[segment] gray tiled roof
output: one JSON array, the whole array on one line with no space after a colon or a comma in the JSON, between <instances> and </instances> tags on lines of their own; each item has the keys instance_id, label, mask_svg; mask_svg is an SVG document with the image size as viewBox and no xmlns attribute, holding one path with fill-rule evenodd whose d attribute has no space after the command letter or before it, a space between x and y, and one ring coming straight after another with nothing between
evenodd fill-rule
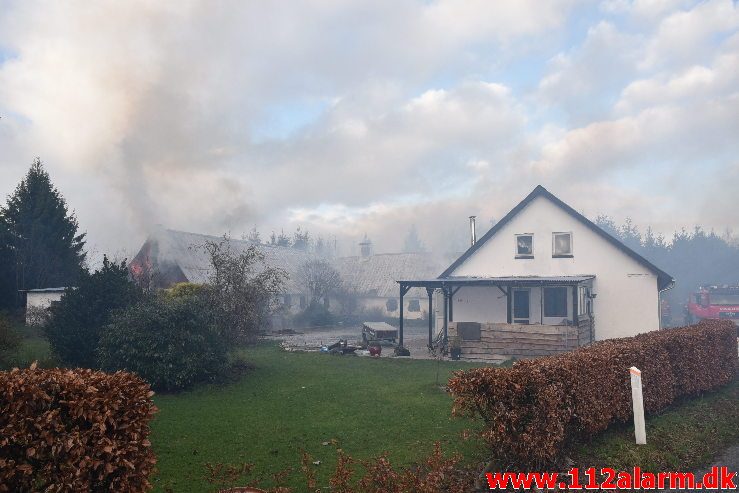
<instances>
[{"instance_id":1,"label":"gray tiled roof","mask_svg":"<svg viewBox=\"0 0 739 493\"><path fill-rule=\"evenodd\" d=\"M430 278L438 275L448 263L438 256L426 253L398 253L394 254L380 254L367 257L344 257L336 260L337 269L346 283L361 294L371 296L386 297L386 298L399 296L399 287L396 281L401 279ZM410 297L426 297L426 291L421 288L414 288L406 295Z\"/></svg>"},{"instance_id":2,"label":"gray tiled roof","mask_svg":"<svg viewBox=\"0 0 739 493\"><path fill-rule=\"evenodd\" d=\"M159 265L170 264L176 264L189 282L200 283L206 282L210 273L210 261L207 253L203 247L209 241L222 241L220 237L178 231L161 228L152 234L147 241L155 241L157 246L157 261ZM250 245L255 245L265 257L265 263L270 266L280 268L286 271L289 277L286 286L286 291L290 293L299 293L304 290L295 283L295 275L301 265L316 256L293 248L257 244L244 240L232 239L230 241L231 247L237 251L245 251Z\"/></svg>"}]
</instances>

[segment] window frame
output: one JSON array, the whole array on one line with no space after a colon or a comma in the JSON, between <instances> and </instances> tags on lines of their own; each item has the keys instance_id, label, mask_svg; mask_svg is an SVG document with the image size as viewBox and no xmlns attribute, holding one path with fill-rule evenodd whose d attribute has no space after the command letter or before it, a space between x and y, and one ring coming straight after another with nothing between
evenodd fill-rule
<instances>
[{"instance_id":1,"label":"window frame","mask_svg":"<svg viewBox=\"0 0 739 493\"><path fill-rule=\"evenodd\" d=\"M515 234L514 236L515 240L514 245L514 253L516 259L534 259L534 249L535 241L533 233L523 233L521 234ZM527 254L523 254L519 253L519 246L518 242L519 238L524 236L527 236L531 238L531 253Z\"/></svg>"},{"instance_id":2,"label":"window frame","mask_svg":"<svg viewBox=\"0 0 739 493\"><path fill-rule=\"evenodd\" d=\"M552 232L552 258L574 258L574 244L573 233L570 231L563 231L559 232ZM556 239L557 235L569 235L570 243L569 242L570 248L569 253L556 253Z\"/></svg>"}]
</instances>

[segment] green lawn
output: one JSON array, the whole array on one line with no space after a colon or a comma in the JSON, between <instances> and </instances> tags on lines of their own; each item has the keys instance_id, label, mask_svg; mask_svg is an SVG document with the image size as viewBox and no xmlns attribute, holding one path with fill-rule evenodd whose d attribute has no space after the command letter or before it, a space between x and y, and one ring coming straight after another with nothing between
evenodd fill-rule
<instances>
[{"instance_id":1,"label":"green lawn","mask_svg":"<svg viewBox=\"0 0 739 493\"><path fill-rule=\"evenodd\" d=\"M0 370L6 370L15 367L28 368L35 360L40 368L49 368L57 366L57 362L53 356L51 350L48 340L44 338L38 329L22 327L16 329L20 337L19 346L14 350L7 353L0 354Z\"/></svg>"},{"instance_id":2,"label":"green lawn","mask_svg":"<svg viewBox=\"0 0 739 493\"><path fill-rule=\"evenodd\" d=\"M409 464L430 453L434 441L440 440L445 451L463 452L469 461L482 456L483 448L477 440L460 440L461 431L478 426L470 421L451 417L451 398L436 385L437 361L430 361L341 357L315 353L287 353L274 345L264 344L244 351L245 358L255 366L236 383L223 386L205 386L178 395L156 395L155 401L160 410L152 424L153 432L152 442L158 459L159 473L154 477L155 491L197 492L217 490L206 479L205 463L241 464L254 463L254 475L268 475L290 467L297 469L293 484L298 487L301 448L322 462L317 468L319 480L327 477L335 465L335 448L321 443L335 439L346 453L358 458L369 458L387 451L393 464ZM457 362L440 362L438 380L444 384L453 370L478 366Z\"/></svg>"}]
</instances>

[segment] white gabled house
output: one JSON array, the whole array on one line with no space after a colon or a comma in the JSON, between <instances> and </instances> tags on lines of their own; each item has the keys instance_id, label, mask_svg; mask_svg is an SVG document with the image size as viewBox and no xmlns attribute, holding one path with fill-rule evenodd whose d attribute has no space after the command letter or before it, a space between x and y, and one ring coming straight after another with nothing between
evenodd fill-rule
<instances>
[{"instance_id":1,"label":"white gabled house","mask_svg":"<svg viewBox=\"0 0 739 493\"><path fill-rule=\"evenodd\" d=\"M532 192L435 279L412 279L399 281L401 297L412 287L425 287L428 294L429 312L436 299L436 328L445 337L455 336L464 357L497 360L508 358L555 354L597 340L630 336L659 328L659 293L675 284L673 278L616 239L542 187L538 185ZM429 327L429 343L433 338L431 321Z\"/></svg>"}]
</instances>

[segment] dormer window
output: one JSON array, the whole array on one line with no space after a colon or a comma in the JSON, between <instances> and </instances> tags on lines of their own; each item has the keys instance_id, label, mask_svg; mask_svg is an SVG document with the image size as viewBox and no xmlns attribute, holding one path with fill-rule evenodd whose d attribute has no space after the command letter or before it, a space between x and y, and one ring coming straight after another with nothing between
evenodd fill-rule
<instances>
[{"instance_id":1,"label":"dormer window","mask_svg":"<svg viewBox=\"0 0 739 493\"><path fill-rule=\"evenodd\" d=\"M515 235L516 243L516 258L533 258L533 234L519 234Z\"/></svg>"},{"instance_id":2,"label":"dormer window","mask_svg":"<svg viewBox=\"0 0 739 493\"><path fill-rule=\"evenodd\" d=\"M552 256L556 258L569 258L573 256L572 233L568 232L555 232L552 237L553 251Z\"/></svg>"}]
</instances>

